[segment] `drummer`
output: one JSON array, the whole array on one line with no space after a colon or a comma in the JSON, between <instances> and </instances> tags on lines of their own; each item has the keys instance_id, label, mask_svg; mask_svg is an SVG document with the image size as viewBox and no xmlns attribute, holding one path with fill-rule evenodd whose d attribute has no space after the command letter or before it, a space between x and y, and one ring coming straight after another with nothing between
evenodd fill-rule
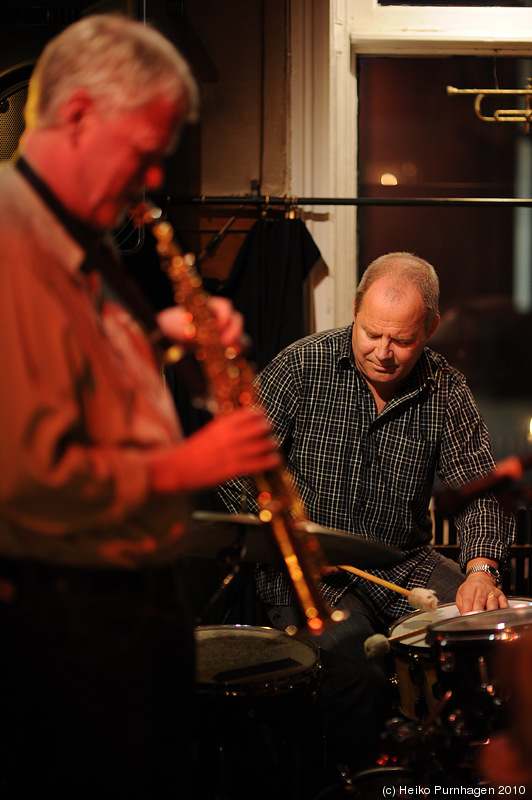
<instances>
[{"instance_id":1,"label":"drummer","mask_svg":"<svg viewBox=\"0 0 532 800\"><path fill-rule=\"evenodd\" d=\"M431 546L432 527L428 511L436 473L445 486L457 487L494 469L488 432L462 374L426 346L439 322L439 280L431 264L409 253L391 253L378 258L366 270L356 291L352 324L312 335L285 348L260 374L260 391L311 520L325 527L366 536L405 551L405 560L374 573L408 589L421 586L435 590L440 603L455 602L461 613L508 606L500 585L500 569L505 567L516 521L489 495L471 501L455 518L461 546L459 565L437 553ZM404 596L334 567L320 584L326 601L350 613L349 620L324 632L319 639L322 659L329 763L359 768L371 763L376 753L380 730L392 711L388 674L385 663L366 659L362 645L369 636L411 611ZM257 568L256 587L274 627L282 629L300 622L284 569L271 565ZM221 490L230 510L241 510L242 482L233 482Z\"/></svg>"}]
</instances>

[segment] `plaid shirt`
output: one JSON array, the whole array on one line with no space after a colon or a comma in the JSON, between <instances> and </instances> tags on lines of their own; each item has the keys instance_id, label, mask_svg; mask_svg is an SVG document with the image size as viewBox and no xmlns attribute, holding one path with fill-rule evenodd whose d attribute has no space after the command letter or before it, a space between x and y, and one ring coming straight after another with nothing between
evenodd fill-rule
<instances>
[{"instance_id":1,"label":"plaid shirt","mask_svg":"<svg viewBox=\"0 0 532 800\"><path fill-rule=\"evenodd\" d=\"M308 336L284 349L260 374L260 395L272 420L308 514L314 523L344 532L350 532L383 542L406 552L406 559L399 564L371 572L404 587L425 586L438 557L430 545L432 533L429 505L436 473L444 485L455 487L492 470L494 465L488 433L463 375L448 365L444 358L426 347L414 368L379 415L365 379L356 366L351 347L352 325ZM495 499L488 497L471 502L456 519L461 546L460 562L462 567L472 558L483 557L505 562L514 533L514 518L502 511ZM406 598L369 581L343 572L329 576L321 585L325 599L334 605L353 583L389 618L396 618L410 611ZM262 566L256 572L259 597L269 604L286 605L294 602L285 572L274 565ZM242 482L234 481L222 488L222 495L230 510L239 511Z\"/></svg>"}]
</instances>

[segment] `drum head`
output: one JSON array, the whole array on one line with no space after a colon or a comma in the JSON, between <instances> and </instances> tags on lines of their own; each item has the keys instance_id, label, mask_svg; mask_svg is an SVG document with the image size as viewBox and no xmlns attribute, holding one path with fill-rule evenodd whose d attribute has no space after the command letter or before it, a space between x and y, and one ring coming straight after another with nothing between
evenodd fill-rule
<instances>
[{"instance_id":1,"label":"drum head","mask_svg":"<svg viewBox=\"0 0 532 800\"><path fill-rule=\"evenodd\" d=\"M195 631L196 647L196 679L199 684L220 685L252 684L273 682L308 671L317 665L320 652L315 645L308 641L293 639L284 632L264 627L215 625L198 627Z\"/></svg>"},{"instance_id":2,"label":"drum head","mask_svg":"<svg viewBox=\"0 0 532 800\"><path fill-rule=\"evenodd\" d=\"M532 630L532 606L521 606L469 614L431 624L428 629L426 638L429 645L437 641L458 642L487 641L491 642L508 641L518 638Z\"/></svg>"},{"instance_id":3,"label":"drum head","mask_svg":"<svg viewBox=\"0 0 532 800\"><path fill-rule=\"evenodd\" d=\"M460 615L457 606L453 603L439 605L435 610L422 612L421 611L413 612L399 619L390 629L390 636L393 637L407 634L412 631L412 636L407 636L400 642L393 643L393 649L406 650L421 647L426 648L428 647L425 642L426 628L430 625L441 620L445 620ZM415 633L420 630L421 628L421 632Z\"/></svg>"},{"instance_id":4,"label":"drum head","mask_svg":"<svg viewBox=\"0 0 532 800\"><path fill-rule=\"evenodd\" d=\"M424 629L440 623L443 629L447 621L452 627L454 619L470 619L481 614L495 612L475 612L461 616L456 605L452 603L439 605L435 611L414 612L399 619L390 629L390 637L406 634L411 630L412 636L408 636L399 642L393 643L392 648L400 651L405 650L429 649L429 644L426 640L426 633ZM511 609L525 607L532 609L532 600L528 598L514 597L509 597L508 601ZM471 623L466 623L467 628ZM419 629L423 629L416 634Z\"/></svg>"}]
</instances>

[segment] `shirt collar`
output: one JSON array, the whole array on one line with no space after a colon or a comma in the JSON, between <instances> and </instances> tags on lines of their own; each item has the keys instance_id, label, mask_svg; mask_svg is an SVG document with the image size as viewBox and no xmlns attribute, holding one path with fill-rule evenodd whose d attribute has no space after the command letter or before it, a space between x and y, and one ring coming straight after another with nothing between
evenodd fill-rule
<instances>
[{"instance_id":1,"label":"shirt collar","mask_svg":"<svg viewBox=\"0 0 532 800\"><path fill-rule=\"evenodd\" d=\"M339 368L342 369L350 369L356 366L355 363L352 347L352 338L353 322L351 324L340 330L340 335L338 341L336 362Z\"/></svg>"},{"instance_id":2,"label":"shirt collar","mask_svg":"<svg viewBox=\"0 0 532 800\"><path fill-rule=\"evenodd\" d=\"M28 163L23 156L19 156L15 164L15 168L27 181L45 204L72 237L89 256L80 266L81 271L88 272L95 268L95 260L90 257L92 253L101 248L103 239L100 233L75 216L68 210L47 185Z\"/></svg>"},{"instance_id":3,"label":"shirt collar","mask_svg":"<svg viewBox=\"0 0 532 800\"><path fill-rule=\"evenodd\" d=\"M411 374L413 378L416 382L420 389L424 388L433 389L436 383L437 377L437 372L439 367L437 354L429 348L425 347Z\"/></svg>"}]
</instances>

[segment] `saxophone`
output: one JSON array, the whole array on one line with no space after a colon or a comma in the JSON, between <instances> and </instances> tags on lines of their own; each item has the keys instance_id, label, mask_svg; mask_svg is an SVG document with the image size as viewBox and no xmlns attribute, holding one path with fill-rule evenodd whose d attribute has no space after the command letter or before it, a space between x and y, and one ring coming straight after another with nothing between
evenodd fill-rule
<instances>
[{"instance_id":1,"label":"saxophone","mask_svg":"<svg viewBox=\"0 0 532 800\"><path fill-rule=\"evenodd\" d=\"M149 225L154 235L161 264L171 283L175 302L185 308L187 313L185 334L195 346L195 356L201 367L207 386L209 411L215 415L229 414L236 408L260 403L254 382L255 374L247 360L238 354L235 348L225 347L220 343L214 316L208 305L209 296L203 287L202 279L196 268L193 254L182 254L174 239L174 233L171 224L163 219L161 209L144 203L134 211L137 224ZM343 611L332 609L325 604L318 587L323 568L327 563L317 536L305 528L306 518L303 505L285 465L253 476L258 495L259 518L270 527L281 556L286 566L296 599L305 619L306 632L317 636L333 624L341 621L347 616ZM169 355L175 361L175 352Z\"/></svg>"}]
</instances>

